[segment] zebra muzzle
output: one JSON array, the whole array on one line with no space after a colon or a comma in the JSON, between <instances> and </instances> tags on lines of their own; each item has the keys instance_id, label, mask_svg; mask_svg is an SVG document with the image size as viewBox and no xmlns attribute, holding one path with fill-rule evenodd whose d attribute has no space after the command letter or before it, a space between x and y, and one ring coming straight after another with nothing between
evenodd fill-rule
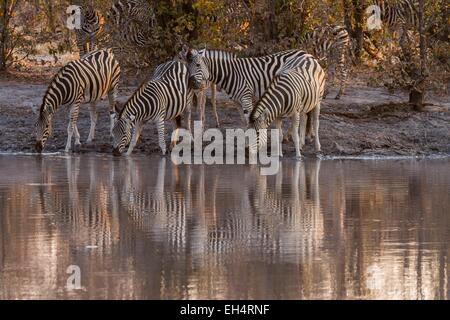
<instances>
[{"instance_id":1,"label":"zebra muzzle","mask_svg":"<svg viewBox=\"0 0 450 320\"><path fill-rule=\"evenodd\" d=\"M41 153L42 153L43 149L43 145L41 141L37 141L39 142L36 142L35 147L36 152Z\"/></svg>"},{"instance_id":2,"label":"zebra muzzle","mask_svg":"<svg viewBox=\"0 0 450 320\"><path fill-rule=\"evenodd\" d=\"M123 154L121 153L119 148L114 148L113 151L113 155L117 157L119 157Z\"/></svg>"}]
</instances>

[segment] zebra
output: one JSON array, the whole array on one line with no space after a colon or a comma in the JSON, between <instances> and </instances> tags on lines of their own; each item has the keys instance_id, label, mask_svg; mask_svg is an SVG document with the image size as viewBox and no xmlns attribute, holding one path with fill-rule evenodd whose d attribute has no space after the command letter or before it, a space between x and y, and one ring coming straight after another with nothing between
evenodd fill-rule
<instances>
[{"instance_id":1,"label":"zebra","mask_svg":"<svg viewBox=\"0 0 450 320\"><path fill-rule=\"evenodd\" d=\"M114 3L111 8L110 13L110 17L116 25L121 25L128 22L124 20L136 20L142 22L147 21L150 27L154 27L156 18L155 16L154 9L150 6L148 2L144 0L119 0Z\"/></svg>"},{"instance_id":2,"label":"zebra","mask_svg":"<svg viewBox=\"0 0 450 320\"><path fill-rule=\"evenodd\" d=\"M70 106L70 120L68 128L68 137L65 151L70 152L73 134L75 134L75 145L81 145L79 132L77 126L77 121L79 113L79 108L82 102L91 102L90 110L91 124L89 136L87 142L89 143L94 140L95 130L98 116L96 110L96 106L95 102L101 99L107 95L109 99L111 124L111 134L114 123L115 115L115 106L118 93L118 88L121 72L119 64L115 58L111 49L95 51L78 60L69 63L60 69L53 79L44 96L42 104L39 111L39 115L36 125L36 150L40 153L43 149L47 140L51 133L52 129L52 119L54 114L60 106Z\"/></svg>"},{"instance_id":3,"label":"zebra","mask_svg":"<svg viewBox=\"0 0 450 320\"><path fill-rule=\"evenodd\" d=\"M113 130L113 141L114 155L120 156L129 143L127 155L131 154L137 143L144 127L145 123L151 120L156 122L159 136L159 145L163 154L166 155L165 130L164 122L167 120L176 120L177 132L181 127L181 116L186 109L190 111L193 95L193 91L189 85L189 75L187 67L183 63L176 61L171 61L157 67L155 72L148 82L144 82L128 101L120 113L116 124ZM172 146L176 143L173 139Z\"/></svg>"},{"instance_id":4,"label":"zebra","mask_svg":"<svg viewBox=\"0 0 450 320\"><path fill-rule=\"evenodd\" d=\"M101 30L101 17L100 13L91 6L81 7L81 27L76 29L75 29L77 48L78 46L80 58L91 52L96 50L96 39ZM73 11L72 14L76 14Z\"/></svg>"},{"instance_id":5,"label":"zebra","mask_svg":"<svg viewBox=\"0 0 450 320\"><path fill-rule=\"evenodd\" d=\"M180 54L187 63L190 75L195 89L203 89L205 85L205 81L209 81L218 85L234 100L240 104L241 117L247 125L253 107L255 99L259 99L271 83L274 77L282 72L293 68L303 63L305 59L313 59L312 56L303 51L294 49L256 58L231 58L220 51L212 51L208 57L205 51L202 55L196 50L186 46ZM200 82L195 82L199 79L203 80Z\"/></svg>"},{"instance_id":6,"label":"zebra","mask_svg":"<svg viewBox=\"0 0 450 320\"><path fill-rule=\"evenodd\" d=\"M113 31L118 33L121 39L129 43L141 47L149 46L149 32L156 26L156 16L153 8L144 0L119 0L113 4L109 12L108 19L110 24L113 28Z\"/></svg>"},{"instance_id":7,"label":"zebra","mask_svg":"<svg viewBox=\"0 0 450 320\"><path fill-rule=\"evenodd\" d=\"M388 29L397 29L404 26L409 30L413 30L417 29L419 20L418 7L418 0L371 0L366 10L366 14L370 17L376 16L378 13L381 21Z\"/></svg>"},{"instance_id":8,"label":"zebra","mask_svg":"<svg viewBox=\"0 0 450 320\"><path fill-rule=\"evenodd\" d=\"M336 55L336 65L335 70L340 86L339 91L335 99L339 100L345 92L345 89L348 77L348 58L351 42L349 34L346 28L341 25L327 25L324 27L318 27L309 32L306 33L302 40L302 42L306 47L316 58L320 60L323 67L327 70L329 63L329 61L333 53Z\"/></svg>"},{"instance_id":9,"label":"zebra","mask_svg":"<svg viewBox=\"0 0 450 320\"><path fill-rule=\"evenodd\" d=\"M206 93L209 88L211 91L211 102L216 123L216 127L220 129L220 122L219 117L217 111L217 93L218 89L216 84L208 80L201 89L195 90L195 94L197 103L197 107L200 111L200 120L203 125L205 121ZM238 57L235 53L223 50L209 49L204 48L198 51L200 55L207 57L211 56L215 54L221 54L224 59L234 59ZM188 50L188 46L184 46L182 51L177 58L180 61L185 61L185 57Z\"/></svg>"},{"instance_id":10,"label":"zebra","mask_svg":"<svg viewBox=\"0 0 450 320\"><path fill-rule=\"evenodd\" d=\"M250 151L254 152L256 147L266 144L267 134L263 129L268 129L272 122L275 122L276 127L280 132L279 155L283 157L282 148L282 118L290 117L292 122L290 133L294 141L297 157L301 158L300 148L305 138L306 120L305 115L311 113L311 121L314 137L315 135L315 147L317 152L321 152L321 146L318 133L319 127L320 106L325 90L325 73L319 62L311 55L307 55L301 64L295 68L282 72L275 76L270 86L256 105L250 116L250 127L255 129L258 133L257 146L250 146ZM301 137L298 132L299 124L301 127Z\"/></svg>"}]
</instances>

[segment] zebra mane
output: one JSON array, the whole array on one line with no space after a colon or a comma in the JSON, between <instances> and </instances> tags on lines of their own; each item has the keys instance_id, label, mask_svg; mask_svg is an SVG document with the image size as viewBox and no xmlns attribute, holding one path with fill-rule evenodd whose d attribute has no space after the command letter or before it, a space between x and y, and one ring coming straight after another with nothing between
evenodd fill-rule
<instances>
[{"instance_id":1,"label":"zebra mane","mask_svg":"<svg viewBox=\"0 0 450 320\"><path fill-rule=\"evenodd\" d=\"M52 79L49 84L43 97L43 100L41 105L39 114L42 116L43 110L45 103L45 101L47 97L50 93L50 89L52 89L52 86L55 81L60 77L65 69L70 63L57 70L59 71L52 77Z\"/></svg>"}]
</instances>

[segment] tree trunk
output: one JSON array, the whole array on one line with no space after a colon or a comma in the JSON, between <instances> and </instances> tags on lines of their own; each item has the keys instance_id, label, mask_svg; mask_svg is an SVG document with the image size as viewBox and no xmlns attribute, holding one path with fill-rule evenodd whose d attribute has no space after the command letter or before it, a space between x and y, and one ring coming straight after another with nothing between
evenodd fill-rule
<instances>
[{"instance_id":1,"label":"tree trunk","mask_svg":"<svg viewBox=\"0 0 450 320\"><path fill-rule=\"evenodd\" d=\"M344 18L344 23L346 27L346 28L352 37L354 37L354 30L352 22L352 14L351 16L352 11L352 7L350 1L351 0L343 0Z\"/></svg>"},{"instance_id":2,"label":"tree trunk","mask_svg":"<svg viewBox=\"0 0 450 320\"><path fill-rule=\"evenodd\" d=\"M355 34L354 34L356 41L357 44L355 52L356 59L359 61L361 60L361 56L363 51L364 40L365 8L365 0L353 0L353 4L355 12Z\"/></svg>"},{"instance_id":3,"label":"tree trunk","mask_svg":"<svg viewBox=\"0 0 450 320\"><path fill-rule=\"evenodd\" d=\"M424 107L424 98L426 91L426 80L428 76L427 67L427 47L425 34L424 17L424 0L419 0L419 23L418 30L420 37L420 73L419 77L415 82L411 90L410 89L409 103L413 106L415 111L423 111Z\"/></svg>"}]
</instances>

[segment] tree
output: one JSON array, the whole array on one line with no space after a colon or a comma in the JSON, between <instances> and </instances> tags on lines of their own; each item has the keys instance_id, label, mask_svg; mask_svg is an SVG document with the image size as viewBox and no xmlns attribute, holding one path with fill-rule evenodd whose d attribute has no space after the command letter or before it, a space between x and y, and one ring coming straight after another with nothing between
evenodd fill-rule
<instances>
[{"instance_id":1,"label":"tree","mask_svg":"<svg viewBox=\"0 0 450 320\"><path fill-rule=\"evenodd\" d=\"M426 81L428 76L427 65L427 48L425 30L425 9L424 0L419 0L419 6L418 10L419 18L419 24L418 29L420 40L420 72L418 76L413 83L410 92L409 99L409 103L413 106L416 111L422 111L424 107L424 98L426 90Z\"/></svg>"},{"instance_id":2,"label":"tree","mask_svg":"<svg viewBox=\"0 0 450 320\"><path fill-rule=\"evenodd\" d=\"M4 71L7 67L9 62L12 58L14 47L13 31L11 25L11 20L18 6L19 0L0 0L0 71Z\"/></svg>"}]
</instances>

